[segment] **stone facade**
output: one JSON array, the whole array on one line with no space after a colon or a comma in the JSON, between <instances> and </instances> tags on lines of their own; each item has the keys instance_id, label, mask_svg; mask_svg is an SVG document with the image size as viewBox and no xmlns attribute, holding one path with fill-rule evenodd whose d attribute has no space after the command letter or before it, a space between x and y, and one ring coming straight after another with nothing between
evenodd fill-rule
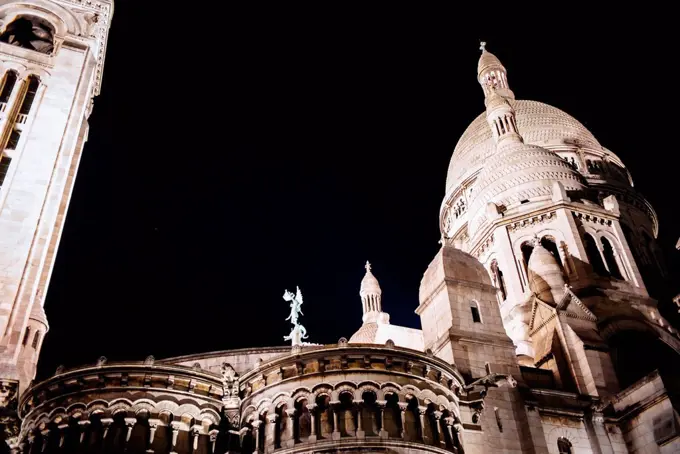
<instances>
[{"instance_id":1,"label":"stone facade","mask_svg":"<svg viewBox=\"0 0 680 454\"><path fill-rule=\"evenodd\" d=\"M454 150L441 211L441 248L423 275L416 309L422 330L392 325L383 307L382 290L368 263L359 293L363 310L362 324L350 339L330 345L307 344L216 352L140 362L109 363L103 356L96 363L71 370L58 369L52 378L30 386L47 323L42 305L78 161L87 133L87 117L99 85L112 5L105 1L63 0L0 1L0 51L4 73L0 93L0 127L2 146L0 201L0 326L4 332L0 346L0 422L12 451L27 453L289 453L410 452L499 453L680 453L678 332L661 316L649 291L655 276L664 273L655 238L659 226L653 208L632 186L632 177L622 162L574 118L554 107L534 101L515 100L503 64L483 47L477 73L487 111L474 120Z\"/></svg>"},{"instance_id":2,"label":"stone facade","mask_svg":"<svg viewBox=\"0 0 680 454\"><path fill-rule=\"evenodd\" d=\"M88 132L87 120L92 108L92 98L99 93L112 5L110 0L1 0L0 5L0 379L15 384L22 393L34 378L39 352L48 327L43 305L80 157ZM15 430L7 428L8 436ZM5 415L2 423L9 421Z\"/></svg>"}]
</instances>

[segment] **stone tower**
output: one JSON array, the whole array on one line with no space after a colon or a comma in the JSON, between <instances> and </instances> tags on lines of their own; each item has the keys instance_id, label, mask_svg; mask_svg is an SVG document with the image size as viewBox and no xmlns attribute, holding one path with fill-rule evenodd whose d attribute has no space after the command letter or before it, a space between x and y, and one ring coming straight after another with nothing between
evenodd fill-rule
<instances>
[{"instance_id":1,"label":"stone tower","mask_svg":"<svg viewBox=\"0 0 680 454\"><path fill-rule=\"evenodd\" d=\"M1 406L10 408L20 392L26 389L34 378L39 352L48 326L43 307L53 265L83 147L88 135L88 118L92 110L93 100L100 88L109 26L113 10L112 0L0 0L0 378L8 397Z\"/></svg>"}]
</instances>

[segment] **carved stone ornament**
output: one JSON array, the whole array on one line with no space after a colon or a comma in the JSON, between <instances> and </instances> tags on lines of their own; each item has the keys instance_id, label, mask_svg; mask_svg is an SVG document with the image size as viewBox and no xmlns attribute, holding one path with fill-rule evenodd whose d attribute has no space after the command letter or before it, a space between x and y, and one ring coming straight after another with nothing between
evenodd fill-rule
<instances>
[{"instance_id":1,"label":"carved stone ornament","mask_svg":"<svg viewBox=\"0 0 680 454\"><path fill-rule=\"evenodd\" d=\"M233 367L226 362L222 364L221 370L223 390L223 408L224 416L229 424L230 429L238 429L240 425L239 423L240 419L240 408L241 400L239 396L239 376Z\"/></svg>"},{"instance_id":2,"label":"carved stone ornament","mask_svg":"<svg viewBox=\"0 0 680 454\"><path fill-rule=\"evenodd\" d=\"M2 380L0 383L0 426L4 433L4 437L11 450L18 447L20 427L20 422L17 415L18 399L19 382L15 380Z\"/></svg>"}]
</instances>

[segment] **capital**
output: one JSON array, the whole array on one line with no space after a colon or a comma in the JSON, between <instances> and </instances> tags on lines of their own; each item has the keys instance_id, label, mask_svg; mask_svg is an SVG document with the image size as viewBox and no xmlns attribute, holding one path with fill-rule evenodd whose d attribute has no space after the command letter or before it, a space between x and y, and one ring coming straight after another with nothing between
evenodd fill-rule
<instances>
[{"instance_id":1,"label":"capital","mask_svg":"<svg viewBox=\"0 0 680 454\"><path fill-rule=\"evenodd\" d=\"M268 423L275 423L277 420L279 416L275 413L270 413L272 414L267 414L266 418Z\"/></svg>"}]
</instances>

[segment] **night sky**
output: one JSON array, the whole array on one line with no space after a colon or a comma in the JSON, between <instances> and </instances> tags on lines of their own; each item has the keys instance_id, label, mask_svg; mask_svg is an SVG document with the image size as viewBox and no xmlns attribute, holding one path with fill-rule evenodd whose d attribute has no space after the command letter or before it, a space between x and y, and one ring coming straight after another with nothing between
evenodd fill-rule
<instances>
[{"instance_id":1,"label":"night sky","mask_svg":"<svg viewBox=\"0 0 680 454\"><path fill-rule=\"evenodd\" d=\"M116 0L101 95L96 98L89 139L83 155L45 307L50 324L39 367L39 379L52 373L59 363L71 367L106 356L111 360L155 358L236 348L281 345L290 328L283 291L300 285L305 300L302 319L312 342L333 343L352 334L362 323L358 291L366 260L370 260L383 289L383 309L391 314L391 323L420 328L416 309L420 279L439 247L438 215L451 153L464 128L484 109L482 91L475 79L481 38L507 67L509 83L518 98L546 102L574 115L629 166L637 187L655 207L660 219L660 240L667 258L677 263L677 154L676 75L666 75L675 58L671 28L657 22L644 35L628 22L586 22L582 14L560 22L530 19L496 28L480 16L453 11L398 9L377 6L348 9L285 8L216 12L204 6L196 10L170 8L167 2Z\"/></svg>"}]
</instances>

